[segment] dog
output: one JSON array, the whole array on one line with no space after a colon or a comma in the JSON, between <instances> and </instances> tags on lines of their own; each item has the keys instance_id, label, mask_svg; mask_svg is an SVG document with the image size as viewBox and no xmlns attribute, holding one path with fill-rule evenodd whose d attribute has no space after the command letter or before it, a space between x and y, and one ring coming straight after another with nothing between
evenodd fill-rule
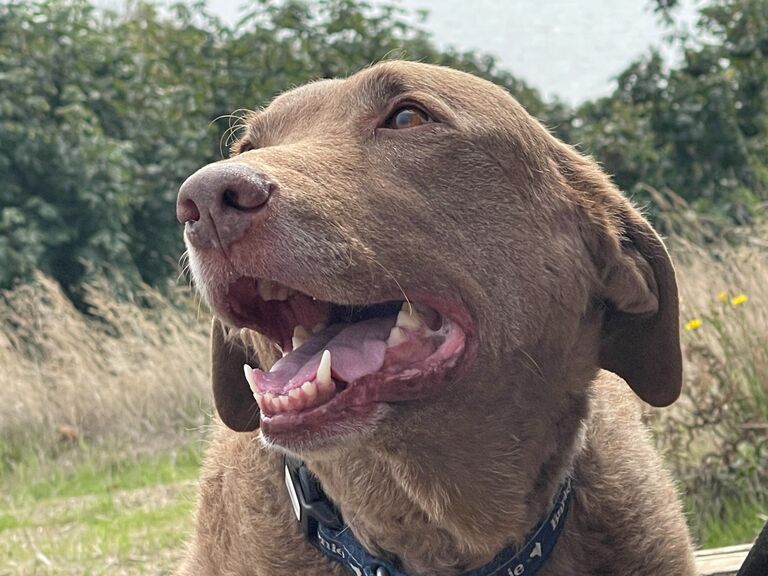
<instances>
[{"instance_id":1,"label":"dog","mask_svg":"<svg viewBox=\"0 0 768 576\"><path fill-rule=\"evenodd\" d=\"M692 545L675 490L641 422L642 402L665 407L679 396L682 380L677 291L673 265L657 233L592 160L556 139L502 88L461 71L420 63L387 60L346 78L316 81L281 94L263 110L251 114L229 158L204 167L182 183L177 202L195 285L212 310L212 387L220 422L204 463L194 535L178 575L480 575L693 575ZM310 477L343 527L317 532L306 523L306 480Z\"/></svg>"}]
</instances>

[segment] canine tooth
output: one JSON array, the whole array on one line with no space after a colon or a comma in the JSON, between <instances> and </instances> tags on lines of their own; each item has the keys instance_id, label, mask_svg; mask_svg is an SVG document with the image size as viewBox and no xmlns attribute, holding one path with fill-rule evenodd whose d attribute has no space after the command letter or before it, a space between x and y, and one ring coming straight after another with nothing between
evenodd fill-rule
<instances>
[{"instance_id":1,"label":"canine tooth","mask_svg":"<svg viewBox=\"0 0 768 576\"><path fill-rule=\"evenodd\" d=\"M332 384L331 373L331 354L330 350L324 350L317 370L316 381L320 384Z\"/></svg>"},{"instance_id":2,"label":"canine tooth","mask_svg":"<svg viewBox=\"0 0 768 576\"><path fill-rule=\"evenodd\" d=\"M300 347L306 340L309 336L309 334L305 328L301 325L295 326L292 338L292 346L294 351Z\"/></svg>"},{"instance_id":3,"label":"canine tooth","mask_svg":"<svg viewBox=\"0 0 768 576\"><path fill-rule=\"evenodd\" d=\"M386 343L387 348L395 347L401 344L407 340L407 336L401 327L396 325L392 328L389 336Z\"/></svg>"},{"instance_id":4,"label":"canine tooth","mask_svg":"<svg viewBox=\"0 0 768 576\"><path fill-rule=\"evenodd\" d=\"M264 301L268 301L273 299L272 282L268 280L264 279L259 279L257 285L257 290L259 295Z\"/></svg>"},{"instance_id":5,"label":"canine tooth","mask_svg":"<svg viewBox=\"0 0 768 576\"><path fill-rule=\"evenodd\" d=\"M396 326L403 328L418 329L423 323L421 317L415 309L406 302L404 302L403 306L397 317Z\"/></svg>"},{"instance_id":6,"label":"canine tooth","mask_svg":"<svg viewBox=\"0 0 768 576\"><path fill-rule=\"evenodd\" d=\"M302 392L305 396L308 402L312 402L317 397L318 391L317 385L313 382L308 381L304 382L300 388Z\"/></svg>"},{"instance_id":7,"label":"canine tooth","mask_svg":"<svg viewBox=\"0 0 768 576\"><path fill-rule=\"evenodd\" d=\"M327 382L319 380L315 381L318 391L318 395L325 397L330 396L334 390L334 384L332 380Z\"/></svg>"},{"instance_id":8,"label":"canine tooth","mask_svg":"<svg viewBox=\"0 0 768 576\"><path fill-rule=\"evenodd\" d=\"M244 364L243 368L245 377L251 389L254 394L258 393L253 375L253 368L248 364Z\"/></svg>"}]
</instances>

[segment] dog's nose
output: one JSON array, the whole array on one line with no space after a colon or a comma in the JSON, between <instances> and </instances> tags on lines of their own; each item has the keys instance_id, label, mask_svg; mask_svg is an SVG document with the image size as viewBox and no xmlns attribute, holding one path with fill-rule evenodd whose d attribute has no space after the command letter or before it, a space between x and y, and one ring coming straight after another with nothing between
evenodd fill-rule
<instances>
[{"instance_id":1,"label":"dog's nose","mask_svg":"<svg viewBox=\"0 0 768 576\"><path fill-rule=\"evenodd\" d=\"M220 162L203 167L185 181L179 190L176 209L177 219L186 226L187 239L194 245L198 247L221 245L225 247L242 237L259 218L262 209L276 189L276 184L263 173L247 164L234 162Z\"/></svg>"}]
</instances>

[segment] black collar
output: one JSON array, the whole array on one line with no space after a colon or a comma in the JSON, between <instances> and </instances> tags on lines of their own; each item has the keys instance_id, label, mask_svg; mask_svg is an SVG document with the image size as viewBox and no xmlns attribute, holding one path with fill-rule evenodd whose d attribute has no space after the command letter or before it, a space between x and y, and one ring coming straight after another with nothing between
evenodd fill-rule
<instances>
[{"instance_id":1,"label":"black collar","mask_svg":"<svg viewBox=\"0 0 768 576\"><path fill-rule=\"evenodd\" d=\"M305 537L329 558L346 566L357 576L408 576L390 562L371 556L354 536L337 509L324 492L319 482L302 461L286 455L284 459L286 484L294 511ZM564 481L550 511L529 534L524 545L519 550L509 547L501 551L492 561L478 569L466 572L461 576L533 576L544 564L554 548L562 529L571 498L572 490L571 478L567 477Z\"/></svg>"}]
</instances>

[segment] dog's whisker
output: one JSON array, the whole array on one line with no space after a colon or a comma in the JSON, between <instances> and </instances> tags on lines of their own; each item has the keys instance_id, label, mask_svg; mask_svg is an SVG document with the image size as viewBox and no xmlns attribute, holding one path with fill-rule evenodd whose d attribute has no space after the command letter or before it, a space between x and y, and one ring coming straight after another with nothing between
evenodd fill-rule
<instances>
[{"instance_id":1,"label":"dog's whisker","mask_svg":"<svg viewBox=\"0 0 768 576\"><path fill-rule=\"evenodd\" d=\"M380 262L373 256L369 255L368 257L369 261L375 264L381 268L384 272L396 285L398 289L403 296L403 300L407 303L409 310L409 314L413 315L413 307L411 302L408 296L403 288L395 276Z\"/></svg>"}]
</instances>

